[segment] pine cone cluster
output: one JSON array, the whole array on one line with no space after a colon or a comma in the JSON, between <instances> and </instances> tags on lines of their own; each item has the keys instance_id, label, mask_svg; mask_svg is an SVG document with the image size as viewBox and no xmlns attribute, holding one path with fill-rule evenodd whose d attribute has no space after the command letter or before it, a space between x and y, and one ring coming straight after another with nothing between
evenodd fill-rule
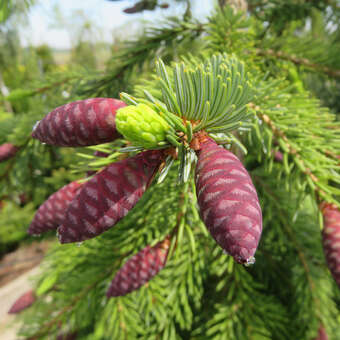
<instances>
[{"instance_id":1,"label":"pine cone cluster","mask_svg":"<svg viewBox=\"0 0 340 340\"><path fill-rule=\"evenodd\" d=\"M142 104L126 107L124 103L116 99L94 98L67 104L56 109L49 114L35 127L32 136L45 143L61 146L79 146L92 145L112 141L123 134L129 141L148 149L134 156L110 164L83 183L73 182L65 186L51 196L41 205L34 218L28 231L31 235L57 228L60 243L80 242L95 237L112 227L134 207L150 184L168 154L176 155L172 147L166 151L151 149L166 144L166 135L171 127L154 111ZM254 255L259 242L262 229L262 215L256 192L249 175L238 158L229 151L219 146L203 132L204 137L194 143L198 160L195 175L197 197L202 219L216 242L239 263L244 264L254 263ZM130 258L116 274L107 293L108 297L124 295L139 288L159 272L165 265L170 242L168 238L152 247L148 246Z\"/></svg>"}]
</instances>

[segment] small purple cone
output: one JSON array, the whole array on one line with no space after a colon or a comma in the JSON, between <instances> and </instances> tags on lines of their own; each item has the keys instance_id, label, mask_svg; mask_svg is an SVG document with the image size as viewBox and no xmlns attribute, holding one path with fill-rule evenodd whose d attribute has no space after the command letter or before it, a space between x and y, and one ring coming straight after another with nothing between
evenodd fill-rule
<instances>
[{"instance_id":1,"label":"small purple cone","mask_svg":"<svg viewBox=\"0 0 340 340\"><path fill-rule=\"evenodd\" d=\"M154 277L165 266L170 243L169 239L165 239L164 241L160 242L153 247L148 246L130 258L116 274L107 292L107 296L110 297L123 296L139 288Z\"/></svg>"},{"instance_id":2,"label":"small purple cone","mask_svg":"<svg viewBox=\"0 0 340 340\"><path fill-rule=\"evenodd\" d=\"M11 307L9 311L7 312L10 314L15 314L19 313L23 310L27 308L33 304L36 298L34 293L33 290L29 290L18 298Z\"/></svg>"},{"instance_id":3,"label":"small purple cone","mask_svg":"<svg viewBox=\"0 0 340 340\"><path fill-rule=\"evenodd\" d=\"M327 340L329 339L326 331L323 325L320 325L318 332L318 336L313 340Z\"/></svg>"},{"instance_id":4,"label":"small purple cone","mask_svg":"<svg viewBox=\"0 0 340 340\"><path fill-rule=\"evenodd\" d=\"M323 202L320 207L323 215L324 225L322 232L322 240L323 248L326 259L327 264L330 271L339 288L340 288L340 211L336 205L325 202Z\"/></svg>"},{"instance_id":5,"label":"small purple cone","mask_svg":"<svg viewBox=\"0 0 340 340\"><path fill-rule=\"evenodd\" d=\"M19 148L14 145L10 143L5 143L1 145L0 146L0 162L6 161L7 160L15 156L15 155L19 149Z\"/></svg>"}]
</instances>

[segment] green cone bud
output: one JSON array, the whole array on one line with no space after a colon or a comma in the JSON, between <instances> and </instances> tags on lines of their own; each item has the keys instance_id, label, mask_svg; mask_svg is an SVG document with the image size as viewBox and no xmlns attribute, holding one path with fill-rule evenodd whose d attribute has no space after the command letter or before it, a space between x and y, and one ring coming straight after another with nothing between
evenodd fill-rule
<instances>
[{"instance_id":1,"label":"green cone bud","mask_svg":"<svg viewBox=\"0 0 340 340\"><path fill-rule=\"evenodd\" d=\"M116 128L125 138L135 144L141 145L146 148L150 148L157 147L159 142L165 141L165 135L170 129L170 127L166 121L155 111L145 104L139 104L136 106L132 105L121 108L117 111L116 118Z\"/></svg>"}]
</instances>

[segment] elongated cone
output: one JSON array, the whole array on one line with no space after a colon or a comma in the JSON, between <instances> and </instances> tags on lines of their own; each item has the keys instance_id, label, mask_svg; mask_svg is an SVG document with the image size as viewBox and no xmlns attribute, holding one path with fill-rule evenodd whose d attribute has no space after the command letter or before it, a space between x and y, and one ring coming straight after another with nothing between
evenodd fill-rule
<instances>
[{"instance_id":1,"label":"elongated cone","mask_svg":"<svg viewBox=\"0 0 340 340\"><path fill-rule=\"evenodd\" d=\"M14 314L18 313L27 308L33 304L36 298L34 293L33 290L29 290L18 298L14 303L8 312L10 314Z\"/></svg>"},{"instance_id":2,"label":"elongated cone","mask_svg":"<svg viewBox=\"0 0 340 340\"><path fill-rule=\"evenodd\" d=\"M7 160L15 156L15 155L19 149L19 148L14 145L10 143L6 143L1 145L0 146L0 162L6 161Z\"/></svg>"},{"instance_id":3,"label":"elongated cone","mask_svg":"<svg viewBox=\"0 0 340 340\"><path fill-rule=\"evenodd\" d=\"M75 181L64 186L56 192L49 197L39 208L34 217L28 230L28 233L32 235L38 235L49 230L57 229L57 228L61 223L64 217L65 212L68 206L74 198L82 184Z\"/></svg>"},{"instance_id":4,"label":"elongated cone","mask_svg":"<svg viewBox=\"0 0 340 340\"><path fill-rule=\"evenodd\" d=\"M328 267L339 288L340 288L340 211L335 205L325 202L321 204L321 210L323 214L324 223L324 227L322 233L323 243L323 247Z\"/></svg>"},{"instance_id":5,"label":"elongated cone","mask_svg":"<svg viewBox=\"0 0 340 340\"><path fill-rule=\"evenodd\" d=\"M72 202L68 208L62 224L58 229L60 243L77 242L92 238L102 233L111 227L127 214L135 205L144 193L155 171L161 163L162 157L162 151L146 151L135 156L109 165L85 183L79 193Z\"/></svg>"},{"instance_id":6,"label":"elongated cone","mask_svg":"<svg viewBox=\"0 0 340 340\"><path fill-rule=\"evenodd\" d=\"M46 116L35 126L32 137L51 145L72 147L94 145L112 141L120 136L116 129L115 120L116 110L127 105L119 100L108 98L91 98L93 99L80 100L58 107Z\"/></svg>"},{"instance_id":7,"label":"elongated cone","mask_svg":"<svg viewBox=\"0 0 340 340\"><path fill-rule=\"evenodd\" d=\"M164 241L160 242L153 247L148 246L130 258L116 274L107 292L107 296L110 297L123 296L139 288L154 277L166 264L167 257L170 243L170 239L165 239Z\"/></svg>"},{"instance_id":8,"label":"elongated cone","mask_svg":"<svg viewBox=\"0 0 340 340\"><path fill-rule=\"evenodd\" d=\"M209 139L201 144L201 148L198 154L198 161L196 169L196 188L201 217L213 237L219 245L239 263L254 263L254 256L262 231L262 215L256 191L253 185L250 177L247 171L237 157L230 152L220 147L213 141Z\"/></svg>"},{"instance_id":9,"label":"elongated cone","mask_svg":"<svg viewBox=\"0 0 340 340\"><path fill-rule=\"evenodd\" d=\"M316 340L328 340L328 336L325 329L323 325L320 325L318 332L318 334L317 338L313 339Z\"/></svg>"}]
</instances>

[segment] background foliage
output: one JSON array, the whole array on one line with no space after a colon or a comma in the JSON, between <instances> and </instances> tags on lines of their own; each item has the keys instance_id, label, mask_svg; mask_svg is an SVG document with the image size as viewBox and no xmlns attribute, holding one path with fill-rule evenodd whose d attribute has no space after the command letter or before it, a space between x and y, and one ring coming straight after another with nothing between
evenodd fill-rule
<instances>
[{"instance_id":1,"label":"background foliage","mask_svg":"<svg viewBox=\"0 0 340 340\"><path fill-rule=\"evenodd\" d=\"M44 263L45 270L37 282L38 301L24 314L21 335L33 339L48 339L61 333L76 333L79 339L314 339L321 324L325 327L330 339L340 339L340 293L326 266L321 244L322 219L317 206L322 199L340 205L339 177L339 87L340 69L339 14L339 1L251 0L246 1L221 1L205 23L196 20L187 8L182 18L169 17L161 26L150 26L134 39L119 42L105 66L97 64L93 42L82 40L82 34L72 50L72 62L60 65L56 63L48 46L22 48L19 44L17 26L11 22L11 15L23 14L13 0L0 25L0 143L11 142L21 148L15 157L0 164L0 252L22 239L36 209L51 194L70 181L83 177L93 159L93 148L79 149L50 147L33 140L29 136L34 123L55 107L74 100L100 96L117 98L122 91L141 96L146 88L156 97L160 95L154 80L156 58L161 57L167 65L183 60L199 60L217 53L233 55L244 62L257 94L248 109L255 116L248 127L234 132L241 144L231 141L228 145L242 159L256 186L263 211L263 233L254 266L248 268L238 265L215 244L198 216L194 185L191 181L184 186L176 184L176 168L162 184L152 186L132 211L116 226L100 236L79 246L56 244ZM114 274L128 258L146 246L164 239L175 228L173 239L177 246L163 270L143 288L124 297L107 299L105 293ZM283 154L282 163L275 160L276 150Z\"/></svg>"}]
</instances>

